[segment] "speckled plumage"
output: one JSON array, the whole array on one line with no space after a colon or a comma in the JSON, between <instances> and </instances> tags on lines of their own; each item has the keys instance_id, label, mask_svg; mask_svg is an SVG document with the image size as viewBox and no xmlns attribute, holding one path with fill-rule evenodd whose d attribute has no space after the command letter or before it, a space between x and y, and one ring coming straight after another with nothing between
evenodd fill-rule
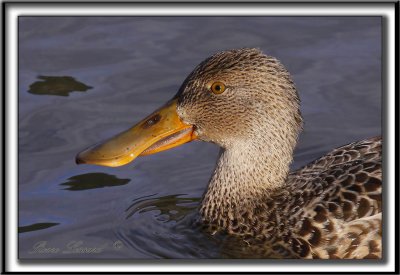
<instances>
[{"instance_id":1,"label":"speckled plumage","mask_svg":"<svg viewBox=\"0 0 400 275\"><path fill-rule=\"evenodd\" d=\"M217 53L204 61L188 76L176 97L179 103L177 109L179 116L184 122L194 125L199 139L216 143L222 148L220 157L202 201L200 209L200 220L210 232L225 232L244 241L245 249L250 249L255 257L278 258L381 258L381 139L377 137L354 143L338 148L303 168L290 173L289 168L299 133L302 127L302 120L299 108L299 97L289 74L279 61L254 49L241 49ZM209 88L214 81L221 81L227 88L223 94L213 94Z\"/></svg>"}]
</instances>

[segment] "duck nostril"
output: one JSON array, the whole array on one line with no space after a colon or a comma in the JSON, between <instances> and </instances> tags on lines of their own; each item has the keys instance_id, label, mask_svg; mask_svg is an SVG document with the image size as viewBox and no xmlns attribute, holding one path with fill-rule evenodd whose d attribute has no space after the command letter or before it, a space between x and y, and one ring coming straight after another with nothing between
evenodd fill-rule
<instances>
[{"instance_id":1,"label":"duck nostril","mask_svg":"<svg viewBox=\"0 0 400 275\"><path fill-rule=\"evenodd\" d=\"M85 162L79 155L77 156L76 156L75 160L76 164L84 164Z\"/></svg>"},{"instance_id":2,"label":"duck nostril","mask_svg":"<svg viewBox=\"0 0 400 275\"><path fill-rule=\"evenodd\" d=\"M146 129L158 123L161 119L161 115L160 114L156 114L150 118L143 124L142 128L145 129Z\"/></svg>"}]
</instances>

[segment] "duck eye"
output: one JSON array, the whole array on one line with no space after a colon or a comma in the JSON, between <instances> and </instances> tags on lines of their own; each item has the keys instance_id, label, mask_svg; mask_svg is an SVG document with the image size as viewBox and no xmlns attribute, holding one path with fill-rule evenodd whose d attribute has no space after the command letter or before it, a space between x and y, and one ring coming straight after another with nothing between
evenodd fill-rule
<instances>
[{"instance_id":1,"label":"duck eye","mask_svg":"<svg viewBox=\"0 0 400 275\"><path fill-rule=\"evenodd\" d=\"M215 94L220 94L224 92L226 87L225 86L222 82L214 82L211 86L211 91Z\"/></svg>"}]
</instances>

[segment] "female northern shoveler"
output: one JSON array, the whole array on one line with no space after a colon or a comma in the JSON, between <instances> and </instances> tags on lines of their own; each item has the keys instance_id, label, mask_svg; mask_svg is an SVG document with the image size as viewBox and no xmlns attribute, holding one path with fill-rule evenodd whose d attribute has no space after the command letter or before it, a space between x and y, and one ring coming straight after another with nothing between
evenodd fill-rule
<instances>
[{"instance_id":1,"label":"female northern shoveler","mask_svg":"<svg viewBox=\"0 0 400 275\"><path fill-rule=\"evenodd\" d=\"M139 156L151 154L177 146L195 139L216 143L223 149L200 206L200 220L213 232L223 231L244 240L250 247L254 247L258 257L291 258L381 258L381 138L377 137L353 143L336 149L308 165L294 172L289 172L289 166L292 161L293 153L302 124L298 94L289 74L278 60L255 49L241 49L221 52L206 59L188 76L173 99L130 129L103 143L93 146L77 155L77 162L110 166L124 165Z\"/></svg>"}]
</instances>

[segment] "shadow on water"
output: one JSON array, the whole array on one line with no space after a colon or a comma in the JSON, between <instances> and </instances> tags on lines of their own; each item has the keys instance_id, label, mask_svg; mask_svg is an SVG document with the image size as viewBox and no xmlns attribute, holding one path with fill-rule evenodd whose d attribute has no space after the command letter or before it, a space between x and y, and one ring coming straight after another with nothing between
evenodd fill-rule
<instances>
[{"instance_id":1,"label":"shadow on water","mask_svg":"<svg viewBox=\"0 0 400 275\"><path fill-rule=\"evenodd\" d=\"M109 187L124 185L128 183L131 179L120 179L115 176L104 173L86 173L88 174L83 174L75 176L69 178L67 182L59 184L67 187L63 190L77 191L91 189Z\"/></svg>"},{"instance_id":2,"label":"shadow on water","mask_svg":"<svg viewBox=\"0 0 400 275\"><path fill-rule=\"evenodd\" d=\"M188 214L197 208L200 198L182 198L183 194L170 195L161 197L149 198L156 194L151 195L134 200L133 204L126 209L127 215L126 220L132 216L136 213L143 213L151 211L159 211L160 213L156 215L156 219L160 221L167 222L172 220L174 221L178 221L184 218ZM166 216L169 219L165 219Z\"/></svg>"},{"instance_id":3,"label":"shadow on water","mask_svg":"<svg viewBox=\"0 0 400 275\"><path fill-rule=\"evenodd\" d=\"M25 226L18 227L18 233L23 233L32 231L41 230L58 225L60 223L52 223L48 222L50 223L37 223Z\"/></svg>"},{"instance_id":4,"label":"shadow on water","mask_svg":"<svg viewBox=\"0 0 400 275\"><path fill-rule=\"evenodd\" d=\"M69 92L70 93L74 91L84 92L92 88L92 87L85 84L76 80L72 77L68 76L38 76L37 78L44 81L37 81L31 84L28 91L29 93L37 95L46 95L65 96L69 96Z\"/></svg>"}]
</instances>

